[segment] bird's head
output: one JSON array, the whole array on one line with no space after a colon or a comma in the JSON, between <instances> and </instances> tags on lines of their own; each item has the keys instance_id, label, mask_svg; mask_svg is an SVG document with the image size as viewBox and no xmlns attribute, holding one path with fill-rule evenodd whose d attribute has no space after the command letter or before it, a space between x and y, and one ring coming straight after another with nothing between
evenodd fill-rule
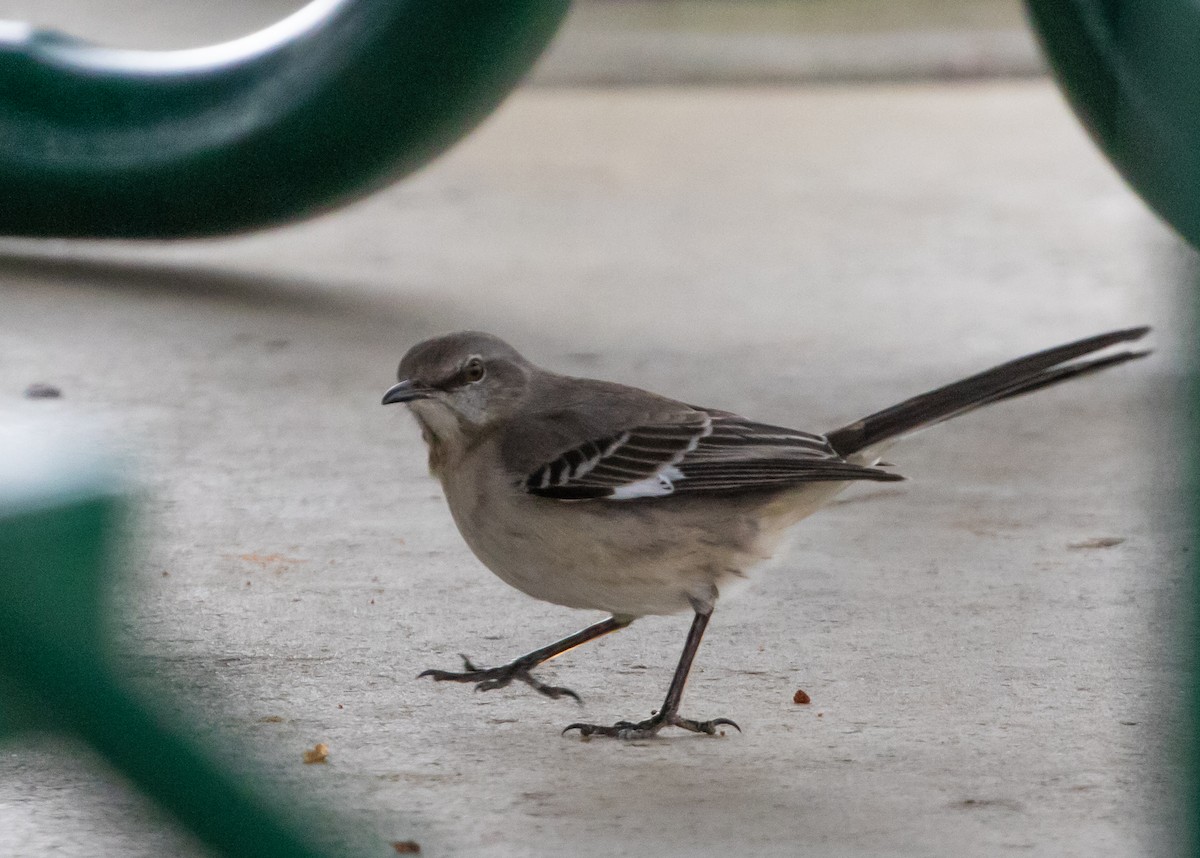
<instances>
[{"instance_id":1,"label":"bird's head","mask_svg":"<svg viewBox=\"0 0 1200 858\"><path fill-rule=\"evenodd\" d=\"M481 332L465 331L425 340L412 347L401 360L398 371L399 382L387 390L382 399L382 404L407 403L425 430L444 443L451 442L456 436L476 434L508 418L520 404L527 390L532 367L515 349L497 337Z\"/></svg>"}]
</instances>

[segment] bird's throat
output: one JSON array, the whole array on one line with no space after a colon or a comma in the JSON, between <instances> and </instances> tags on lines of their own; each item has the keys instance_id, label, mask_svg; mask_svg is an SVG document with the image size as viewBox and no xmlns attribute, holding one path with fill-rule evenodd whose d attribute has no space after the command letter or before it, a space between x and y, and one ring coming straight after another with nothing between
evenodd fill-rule
<instances>
[{"instance_id":1,"label":"bird's throat","mask_svg":"<svg viewBox=\"0 0 1200 858\"><path fill-rule=\"evenodd\" d=\"M466 438L457 417L443 407L433 403L416 402L411 409L420 426L423 438L429 450L429 468L432 475L440 477L444 469L462 456L466 448Z\"/></svg>"}]
</instances>

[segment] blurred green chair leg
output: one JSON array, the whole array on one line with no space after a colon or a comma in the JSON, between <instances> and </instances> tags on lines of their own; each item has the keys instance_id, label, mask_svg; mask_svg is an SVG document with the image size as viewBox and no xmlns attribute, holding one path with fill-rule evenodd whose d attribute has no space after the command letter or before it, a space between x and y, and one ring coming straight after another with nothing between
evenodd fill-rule
<instances>
[{"instance_id":1,"label":"blurred green chair leg","mask_svg":"<svg viewBox=\"0 0 1200 858\"><path fill-rule=\"evenodd\" d=\"M1200 248L1200 3L1195 0L1026 0L1028 12L1056 75L1076 113L1108 157L1139 194L1192 245Z\"/></svg>"},{"instance_id":2,"label":"blurred green chair leg","mask_svg":"<svg viewBox=\"0 0 1200 858\"><path fill-rule=\"evenodd\" d=\"M76 447L0 426L0 695L0 739L31 729L61 731L81 738L203 841L225 855L261 858L329 858L332 854L309 845L302 824L328 826L331 820L286 818L277 805L225 771L193 740L124 684L111 668L105 631L106 595L111 582L114 531L123 509L112 480Z\"/></svg>"},{"instance_id":3,"label":"blurred green chair leg","mask_svg":"<svg viewBox=\"0 0 1200 858\"><path fill-rule=\"evenodd\" d=\"M161 52L107 49L7 21L0 25L0 236L176 238L234 233L284 223L339 206L420 168L485 118L512 89L548 44L569 7L569 0L316 0L287 19L254 35L208 48Z\"/></svg>"}]
</instances>

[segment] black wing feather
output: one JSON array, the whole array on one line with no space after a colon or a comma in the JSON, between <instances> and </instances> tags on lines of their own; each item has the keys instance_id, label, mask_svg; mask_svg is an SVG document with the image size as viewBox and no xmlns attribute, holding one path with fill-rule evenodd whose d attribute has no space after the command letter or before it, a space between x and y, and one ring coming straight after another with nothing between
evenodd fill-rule
<instances>
[{"instance_id":1,"label":"black wing feather","mask_svg":"<svg viewBox=\"0 0 1200 858\"><path fill-rule=\"evenodd\" d=\"M622 500L699 493L738 493L776 490L811 481L886 480L903 479L897 474L848 462L838 455L823 436L751 421L734 415L697 409L680 415L674 423L633 427L617 435L580 445L539 466L525 479L524 488L532 494L563 500L607 499Z\"/></svg>"}]
</instances>

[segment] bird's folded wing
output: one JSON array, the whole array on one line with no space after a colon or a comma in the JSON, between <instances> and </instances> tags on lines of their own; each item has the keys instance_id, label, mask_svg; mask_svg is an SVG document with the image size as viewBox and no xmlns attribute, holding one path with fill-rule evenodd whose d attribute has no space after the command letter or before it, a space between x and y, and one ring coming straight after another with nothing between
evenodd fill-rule
<instances>
[{"instance_id":1,"label":"bird's folded wing","mask_svg":"<svg viewBox=\"0 0 1200 858\"><path fill-rule=\"evenodd\" d=\"M808 481L895 480L901 477L883 470L852 464L837 455L823 436L757 423L731 414L695 409L672 414L669 421L638 425L574 446L533 469L524 480L524 490L536 495L563 500L605 499L628 500L692 493L738 493L779 489Z\"/></svg>"}]
</instances>

